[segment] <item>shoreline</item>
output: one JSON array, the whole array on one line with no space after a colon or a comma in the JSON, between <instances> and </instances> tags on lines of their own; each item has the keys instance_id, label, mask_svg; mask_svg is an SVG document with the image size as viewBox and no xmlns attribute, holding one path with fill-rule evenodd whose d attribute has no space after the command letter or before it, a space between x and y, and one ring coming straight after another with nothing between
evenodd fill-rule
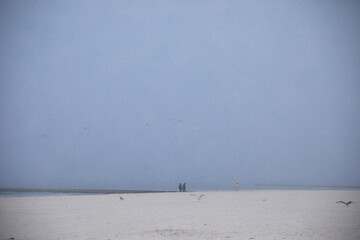
<instances>
[{"instance_id":1,"label":"shoreline","mask_svg":"<svg viewBox=\"0 0 360 240\"><path fill-rule=\"evenodd\" d=\"M81 195L95 195L122 194L126 194L149 193L159 193L174 192L176 191L171 191L149 190L127 190L105 189L62 189L40 188L0 188L0 197L24 197L33 196L31 197L38 196L53 196L51 195L57 196L57 194Z\"/></svg>"},{"instance_id":2,"label":"shoreline","mask_svg":"<svg viewBox=\"0 0 360 240\"><path fill-rule=\"evenodd\" d=\"M143 194L156 193L179 193L179 191L161 190L130 190L108 189L78 189L54 188L56 189L48 188L0 188L0 198L19 197L42 197L61 196L66 195L70 196L85 195L99 195L122 194L138 194L145 193ZM235 189L209 190L205 190L195 189L191 191L187 191L188 193L203 192L227 192L268 191L360 191L360 186L310 186L288 185L278 185L262 184L258 184L251 187L243 187L238 189L238 191Z\"/></svg>"},{"instance_id":3,"label":"shoreline","mask_svg":"<svg viewBox=\"0 0 360 240\"><path fill-rule=\"evenodd\" d=\"M354 190L360 190L360 186L341 186L321 185L295 185L277 184L255 184L254 187L257 188L263 189L278 190L284 189L289 190L295 190L297 189L302 190L300 189L307 190Z\"/></svg>"},{"instance_id":4,"label":"shoreline","mask_svg":"<svg viewBox=\"0 0 360 240\"><path fill-rule=\"evenodd\" d=\"M0 188L0 192L29 193L78 193L111 194L115 194L138 193L158 193L175 192L179 192L176 190L132 190L110 189L85 189L81 188L77 189L69 188ZM346 186L310 185L297 185L275 184L256 184L249 186L243 186L239 187L238 191L247 190L333 190L360 190L360 186ZM212 191L236 191L236 189L195 189L192 191L186 191L189 192L196 192L203 191L207 192Z\"/></svg>"}]
</instances>

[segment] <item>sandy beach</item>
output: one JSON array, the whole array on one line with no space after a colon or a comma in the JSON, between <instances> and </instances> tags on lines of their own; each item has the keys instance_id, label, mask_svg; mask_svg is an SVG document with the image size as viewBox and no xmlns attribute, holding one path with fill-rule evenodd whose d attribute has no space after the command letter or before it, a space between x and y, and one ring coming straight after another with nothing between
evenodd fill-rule
<instances>
[{"instance_id":1,"label":"sandy beach","mask_svg":"<svg viewBox=\"0 0 360 240\"><path fill-rule=\"evenodd\" d=\"M83 239L225 239L317 239L356 240L360 239L360 191L354 190L313 190L257 190L255 191L223 192L163 193L92 195L82 196L27 197L5 198L0 198L0 240L12 238L16 240ZM348 206L336 202L341 200L357 202ZM200 200L190 194L200 195L205 194Z\"/></svg>"}]
</instances>

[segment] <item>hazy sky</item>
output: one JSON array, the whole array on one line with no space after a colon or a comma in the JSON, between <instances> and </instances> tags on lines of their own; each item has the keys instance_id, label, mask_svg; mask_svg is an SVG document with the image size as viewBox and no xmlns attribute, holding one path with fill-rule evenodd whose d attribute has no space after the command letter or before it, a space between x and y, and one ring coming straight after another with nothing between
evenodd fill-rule
<instances>
[{"instance_id":1,"label":"hazy sky","mask_svg":"<svg viewBox=\"0 0 360 240\"><path fill-rule=\"evenodd\" d=\"M232 189L238 178L241 186L264 183L271 184L360 185L360 5L358 1L323 0L306 1L112 1L26 1L0 0L0 187L48 187L176 190L178 182L188 182L188 189Z\"/></svg>"}]
</instances>

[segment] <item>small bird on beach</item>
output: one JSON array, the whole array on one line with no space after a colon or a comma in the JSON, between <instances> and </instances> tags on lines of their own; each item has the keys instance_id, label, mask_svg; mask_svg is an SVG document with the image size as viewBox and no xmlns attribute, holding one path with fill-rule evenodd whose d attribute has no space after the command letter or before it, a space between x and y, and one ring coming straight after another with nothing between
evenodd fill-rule
<instances>
[{"instance_id":1,"label":"small bird on beach","mask_svg":"<svg viewBox=\"0 0 360 240\"><path fill-rule=\"evenodd\" d=\"M196 197L199 202L201 198L207 195L202 194L199 196L198 196L195 194L189 194L192 196Z\"/></svg>"},{"instance_id":2,"label":"small bird on beach","mask_svg":"<svg viewBox=\"0 0 360 240\"><path fill-rule=\"evenodd\" d=\"M120 200L124 200L124 198L120 196L119 197Z\"/></svg>"},{"instance_id":3,"label":"small bird on beach","mask_svg":"<svg viewBox=\"0 0 360 240\"><path fill-rule=\"evenodd\" d=\"M353 203L354 203L356 202L348 201L350 202L339 201L335 203L342 203L346 205L347 206Z\"/></svg>"}]
</instances>

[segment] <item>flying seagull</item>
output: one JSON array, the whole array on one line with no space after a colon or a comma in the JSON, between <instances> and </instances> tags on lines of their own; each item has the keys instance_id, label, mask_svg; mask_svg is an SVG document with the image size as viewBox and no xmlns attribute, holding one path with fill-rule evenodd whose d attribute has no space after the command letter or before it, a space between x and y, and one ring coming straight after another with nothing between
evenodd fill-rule
<instances>
[{"instance_id":1,"label":"flying seagull","mask_svg":"<svg viewBox=\"0 0 360 240\"><path fill-rule=\"evenodd\" d=\"M90 127L91 126L88 126L84 127L84 129L85 131L89 129Z\"/></svg>"},{"instance_id":2,"label":"flying seagull","mask_svg":"<svg viewBox=\"0 0 360 240\"><path fill-rule=\"evenodd\" d=\"M170 119L176 121L178 123L184 124L182 123L184 122L178 119L174 118L172 119Z\"/></svg>"},{"instance_id":3,"label":"flying seagull","mask_svg":"<svg viewBox=\"0 0 360 240\"><path fill-rule=\"evenodd\" d=\"M207 195L202 194L199 196L198 196L195 194L189 194L192 196L196 197L199 202L201 198Z\"/></svg>"},{"instance_id":4,"label":"flying seagull","mask_svg":"<svg viewBox=\"0 0 360 240\"><path fill-rule=\"evenodd\" d=\"M146 129L147 127L148 129L152 127L152 124L151 123L147 123L146 125Z\"/></svg>"},{"instance_id":5,"label":"flying seagull","mask_svg":"<svg viewBox=\"0 0 360 240\"><path fill-rule=\"evenodd\" d=\"M47 138L47 135L45 134L42 135L43 138Z\"/></svg>"},{"instance_id":6,"label":"flying seagull","mask_svg":"<svg viewBox=\"0 0 360 240\"><path fill-rule=\"evenodd\" d=\"M342 203L346 205L347 207L350 203L351 204L356 202L348 201L350 202L339 201L335 203Z\"/></svg>"}]
</instances>

